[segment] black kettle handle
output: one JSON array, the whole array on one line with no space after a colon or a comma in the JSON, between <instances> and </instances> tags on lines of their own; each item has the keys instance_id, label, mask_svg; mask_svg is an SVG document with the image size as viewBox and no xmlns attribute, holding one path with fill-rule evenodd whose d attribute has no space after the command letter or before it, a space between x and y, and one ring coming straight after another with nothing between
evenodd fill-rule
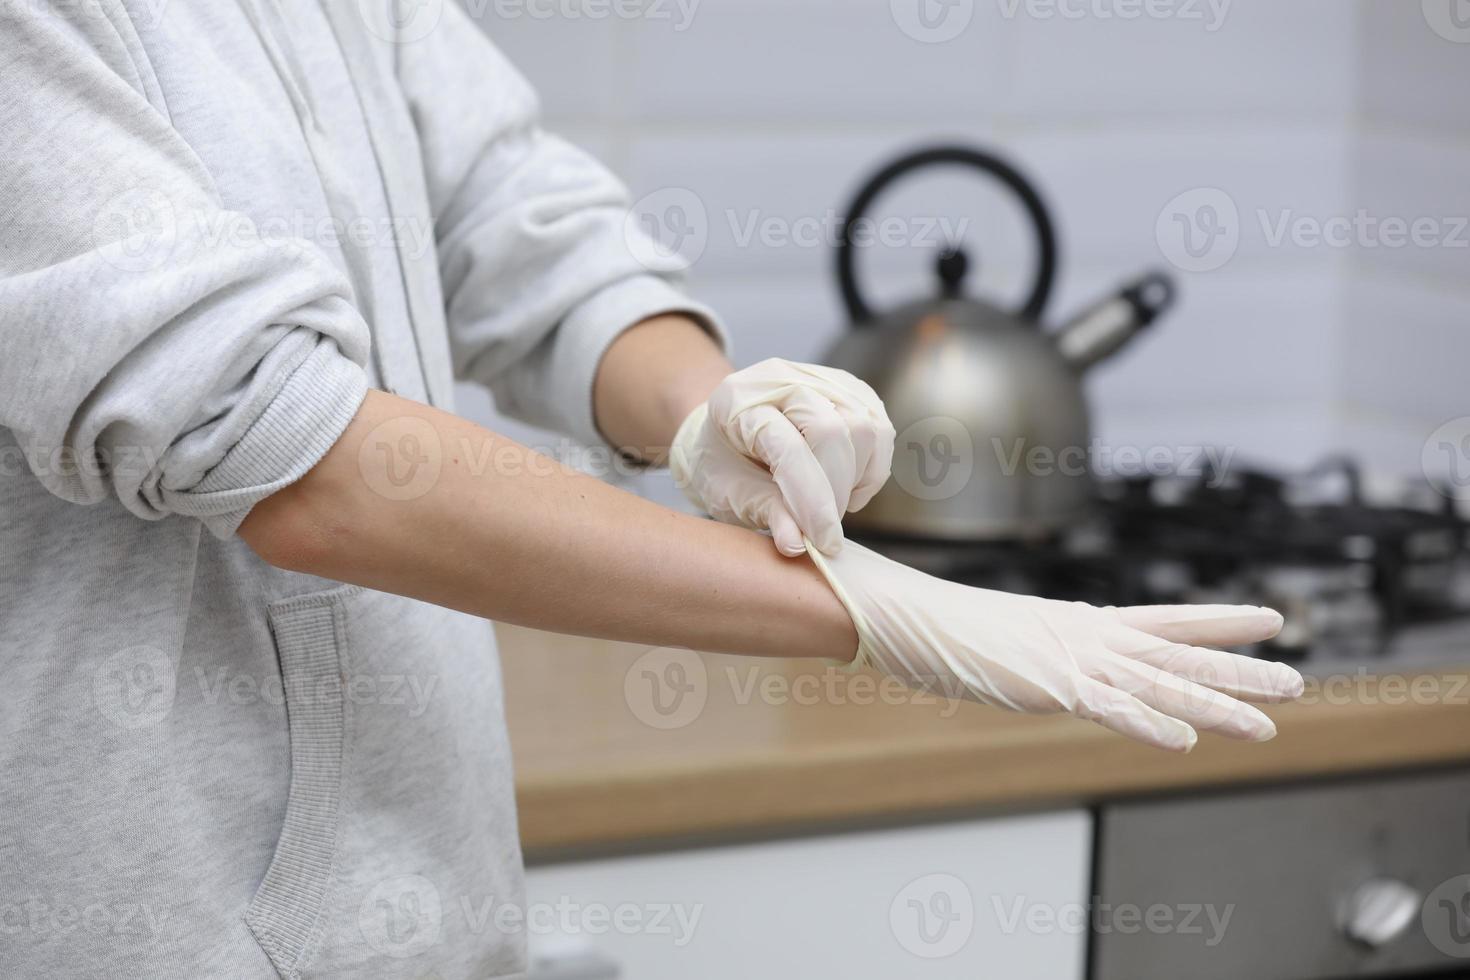
<instances>
[{"instance_id":1,"label":"black kettle handle","mask_svg":"<svg viewBox=\"0 0 1470 980\"><path fill-rule=\"evenodd\" d=\"M837 274L843 300L854 325L860 326L874 319L872 310L864 300L856 280L856 248L852 238L854 230L880 193L898 178L918 169L936 165L960 164L978 169L996 178L1019 198L1031 220L1037 241L1037 267L1031 293L1018 313L1029 321L1039 319L1049 297L1055 275L1057 257L1054 229L1048 212L1037 190L1010 164L990 153L966 146L947 145L918 150L893 161L871 178L852 202L841 226L837 255Z\"/></svg>"}]
</instances>

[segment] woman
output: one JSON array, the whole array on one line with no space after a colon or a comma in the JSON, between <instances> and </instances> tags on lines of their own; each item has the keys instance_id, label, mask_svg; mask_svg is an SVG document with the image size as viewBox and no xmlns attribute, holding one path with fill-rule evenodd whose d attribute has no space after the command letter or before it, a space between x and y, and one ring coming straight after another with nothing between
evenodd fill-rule
<instances>
[{"instance_id":1,"label":"woman","mask_svg":"<svg viewBox=\"0 0 1470 980\"><path fill-rule=\"evenodd\" d=\"M5 975L61 977L500 977L525 968L521 935L487 931L465 909L519 900L521 867L491 619L583 635L742 654L855 660L919 685L1023 711L1069 711L1167 749L1188 750L1198 727L1253 740L1272 736L1271 721L1245 702L1295 697L1301 679L1288 669L1205 650L1271 636L1280 616L1254 608L1104 610L974 590L930 579L841 540L840 515L865 503L887 478L894 431L870 389L843 373L773 361L732 375L714 316L674 289L677 268L626 235L624 189L591 159L537 128L534 95L454 5L433 8L430 28L392 3L102 0L0 4L0 554L0 670L5 692L0 848L10 902L0 907ZM727 524L681 516L564 469L449 413L455 377L488 384L504 411L656 464L669 452L692 497ZM443 908L406 907L390 884L407 876L432 882Z\"/></svg>"}]
</instances>

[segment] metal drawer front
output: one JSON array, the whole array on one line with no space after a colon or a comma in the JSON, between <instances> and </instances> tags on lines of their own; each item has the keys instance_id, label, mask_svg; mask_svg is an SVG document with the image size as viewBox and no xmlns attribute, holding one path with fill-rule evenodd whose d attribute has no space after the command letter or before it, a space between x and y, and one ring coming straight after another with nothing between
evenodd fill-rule
<instances>
[{"instance_id":1,"label":"metal drawer front","mask_svg":"<svg viewBox=\"0 0 1470 980\"><path fill-rule=\"evenodd\" d=\"M1114 806L1101 814L1092 960L1093 980L1242 980L1372 977L1406 970L1470 968L1470 773L1372 780L1197 799Z\"/></svg>"}]
</instances>

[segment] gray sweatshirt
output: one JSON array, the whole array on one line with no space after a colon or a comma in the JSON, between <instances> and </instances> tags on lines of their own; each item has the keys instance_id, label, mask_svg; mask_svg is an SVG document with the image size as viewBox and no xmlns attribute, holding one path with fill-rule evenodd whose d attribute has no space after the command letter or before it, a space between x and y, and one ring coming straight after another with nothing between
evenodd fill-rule
<instances>
[{"instance_id":1,"label":"gray sweatshirt","mask_svg":"<svg viewBox=\"0 0 1470 980\"><path fill-rule=\"evenodd\" d=\"M500 679L490 623L416 602L270 568L234 535L252 505L306 473L339 436L370 386L448 408L455 377L488 384L503 411L595 443L591 386L600 355L623 328L651 314L693 308L666 280L677 269L627 230L625 191L595 161L537 128L535 96L454 4L357 0L0 0L0 976L22 978L493 978L524 970L520 857Z\"/></svg>"}]
</instances>

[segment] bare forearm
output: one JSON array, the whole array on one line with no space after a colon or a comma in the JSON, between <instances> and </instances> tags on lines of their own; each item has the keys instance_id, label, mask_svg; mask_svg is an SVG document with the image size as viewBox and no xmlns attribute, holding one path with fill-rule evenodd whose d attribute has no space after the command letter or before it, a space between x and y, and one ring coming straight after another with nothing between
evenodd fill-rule
<instances>
[{"instance_id":1,"label":"bare forearm","mask_svg":"<svg viewBox=\"0 0 1470 980\"><path fill-rule=\"evenodd\" d=\"M580 474L454 415L373 391L340 441L304 479L257 505L239 532L267 561L298 571L404 595L501 621L577 635L752 655L852 658L858 641L848 615L809 560L781 558L767 539L753 532L678 514Z\"/></svg>"},{"instance_id":2,"label":"bare forearm","mask_svg":"<svg viewBox=\"0 0 1470 980\"><path fill-rule=\"evenodd\" d=\"M661 463L680 423L733 369L710 335L690 318L678 314L652 318L627 330L609 347L600 365L594 391L594 405L598 426L609 442L649 462Z\"/></svg>"}]
</instances>

